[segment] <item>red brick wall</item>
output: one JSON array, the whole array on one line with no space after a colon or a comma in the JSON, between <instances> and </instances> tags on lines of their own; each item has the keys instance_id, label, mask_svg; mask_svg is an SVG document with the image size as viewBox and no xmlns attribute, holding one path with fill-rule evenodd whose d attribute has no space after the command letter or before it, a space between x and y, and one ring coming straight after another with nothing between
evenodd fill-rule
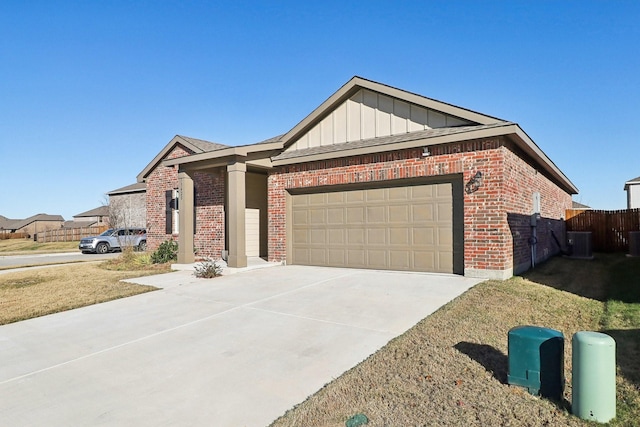
<instances>
[{"instance_id":1,"label":"red brick wall","mask_svg":"<svg viewBox=\"0 0 640 427\"><path fill-rule=\"evenodd\" d=\"M278 168L268 176L269 224L269 261L281 261L286 259L286 232L285 223L287 190L301 188L408 178L445 176L454 174L461 175L464 185L479 171L483 173L482 184L477 191L463 195L464 207L464 266L467 271L483 270L503 272L507 276L515 264L520 262L524 252L520 239L516 245L518 259L514 264L514 244L509 220L510 214L530 214L531 205L529 192L534 188L542 194L543 215L559 220L564 214L564 208L571 203L571 197L509 150L510 142L502 138L494 138L430 147L431 155L423 158L421 149L411 149L402 151L291 165ZM550 251L549 242L540 241L538 251Z\"/></svg>"},{"instance_id":2,"label":"red brick wall","mask_svg":"<svg viewBox=\"0 0 640 427\"><path fill-rule=\"evenodd\" d=\"M194 173L194 178L196 213L195 221L196 225L196 233L194 239L194 245L197 252L197 256L202 256L211 257L215 259L220 259L225 245L225 214L224 210L225 190L225 171L221 169L217 169L214 174L198 173Z\"/></svg>"},{"instance_id":3,"label":"red brick wall","mask_svg":"<svg viewBox=\"0 0 640 427\"><path fill-rule=\"evenodd\" d=\"M196 234L194 240L194 245L198 255L219 258L224 247L224 172L209 174L199 172L194 174L194 178L196 213ZM147 177L147 198L146 202L147 216L147 223L148 249L153 252L163 241L170 240L178 241L178 234L166 234L166 190L178 189L178 166L168 167L159 164ZM164 159L172 159L186 156L193 153L181 145L177 146L167 154Z\"/></svg>"},{"instance_id":4,"label":"red brick wall","mask_svg":"<svg viewBox=\"0 0 640 427\"><path fill-rule=\"evenodd\" d=\"M531 215L533 211L533 192L540 192L540 208L541 220L537 222L535 234L537 238L535 262L541 262L560 252L560 247L553 237L553 233L560 242L564 241L565 228L563 220L566 210L572 207L571 196L553 183L549 178L524 161L513 152L505 149L505 162L503 192L505 199L509 225L513 240L513 260L514 275L530 268L532 261L531 237L534 233L531 224Z\"/></svg>"}]
</instances>

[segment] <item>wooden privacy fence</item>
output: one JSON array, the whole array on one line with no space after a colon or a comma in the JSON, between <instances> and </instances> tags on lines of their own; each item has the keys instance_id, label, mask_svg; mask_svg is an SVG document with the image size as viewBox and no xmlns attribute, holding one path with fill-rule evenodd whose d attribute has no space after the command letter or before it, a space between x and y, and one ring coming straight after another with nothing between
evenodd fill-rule
<instances>
[{"instance_id":1,"label":"wooden privacy fence","mask_svg":"<svg viewBox=\"0 0 640 427\"><path fill-rule=\"evenodd\" d=\"M27 238L28 234L24 232L10 233L0 232L0 240L17 239Z\"/></svg>"},{"instance_id":2,"label":"wooden privacy fence","mask_svg":"<svg viewBox=\"0 0 640 427\"><path fill-rule=\"evenodd\" d=\"M45 231L37 233L37 242L41 243L54 242L60 242L79 241L84 237L99 235L109 228L106 226L92 226L94 227L70 228L64 228Z\"/></svg>"},{"instance_id":3,"label":"wooden privacy fence","mask_svg":"<svg viewBox=\"0 0 640 427\"><path fill-rule=\"evenodd\" d=\"M630 209L626 210L609 211L597 210L588 210L577 212L569 209L566 214L566 226L567 231L588 231L592 232L592 247L594 251L608 252L629 251L629 244L628 239L630 231L640 231L640 209Z\"/></svg>"}]
</instances>

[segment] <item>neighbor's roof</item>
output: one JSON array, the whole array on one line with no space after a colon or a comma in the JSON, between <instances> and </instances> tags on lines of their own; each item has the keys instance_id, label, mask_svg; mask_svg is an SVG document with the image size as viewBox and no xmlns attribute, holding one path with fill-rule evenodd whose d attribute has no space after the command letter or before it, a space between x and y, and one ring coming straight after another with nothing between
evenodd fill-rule
<instances>
[{"instance_id":1,"label":"neighbor's roof","mask_svg":"<svg viewBox=\"0 0 640 427\"><path fill-rule=\"evenodd\" d=\"M588 210L592 209L591 207L580 203L575 201L572 201L572 209L576 209L577 210L581 209Z\"/></svg>"},{"instance_id":2,"label":"neighbor's roof","mask_svg":"<svg viewBox=\"0 0 640 427\"><path fill-rule=\"evenodd\" d=\"M48 221L63 222L64 218L60 215L51 215L40 213L25 219L8 219L0 220L0 227L4 229L8 229L15 230L20 229L34 222L39 221Z\"/></svg>"},{"instance_id":3,"label":"neighbor's roof","mask_svg":"<svg viewBox=\"0 0 640 427\"><path fill-rule=\"evenodd\" d=\"M101 206L96 208L95 208L85 212L75 215L74 214L74 218L91 217L105 216L109 216L109 207L107 206Z\"/></svg>"},{"instance_id":4,"label":"neighbor's roof","mask_svg":"<svg viewBox=\"0 0 640 427\"><path fill-rule=\"evenodd\" d=\"M137 182L111 191L106 194L110 196L122 194L142 192L146 191L146 182Z\"/></svg>"},{"instance_id":5,"label":"neighbor's roof","mask_svg":"<svg viewBox=\"0 0 640 427\"><path fill-rule=\"evenodd\" d=\"M624 190L626 191L627 190L629 185L631 185L640 184L640 177L636 177L636 178L630 180L626 182L625 181L625 185Z\"/></svg>"}]
</instances>

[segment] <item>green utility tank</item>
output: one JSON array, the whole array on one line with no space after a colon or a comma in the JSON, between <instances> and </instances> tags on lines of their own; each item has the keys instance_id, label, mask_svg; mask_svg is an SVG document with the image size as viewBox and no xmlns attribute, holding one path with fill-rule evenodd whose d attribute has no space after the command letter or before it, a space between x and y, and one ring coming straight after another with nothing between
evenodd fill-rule
<instances>
[{"instance_id":1,"label":"green utility tank","mask_svg":"<svg viewBox=\"0 0 640 427\"><path fill-rule=\"evenodd\" d=\"M531 394L538 395L559 401L562 397L564 386L564 336L560 331L534 326L519 326L510 330L508 334L508 384L526 387Z\"/></svg>"},{"instance_id":2,"label":"green utility tank","mask_svg":"<svg viewBox=\"0 0 640 427\"><path fill-rule=\"evenodd\" d=\"M572 341L572 413L582 419L604 423L608 422L616 417L616 379L615 342L613 338L605 334L596 332L582 331L574 334Z\"/></svg>"}]
</instances>

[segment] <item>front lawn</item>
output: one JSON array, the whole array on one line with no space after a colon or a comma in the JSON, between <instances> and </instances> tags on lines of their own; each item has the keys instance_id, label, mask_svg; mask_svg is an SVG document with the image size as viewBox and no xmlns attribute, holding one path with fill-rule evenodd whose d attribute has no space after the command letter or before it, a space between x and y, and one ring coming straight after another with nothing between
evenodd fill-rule
<instances>
[{"instance_id":1,"label":"front lawn","mask_svg":"<svg viewBox=\"0 0 640 427\"><path fill-rule=\"evenodd\" d=\"M59 242L39 243L29 239L4 239L0 241L0 255L4 256L11 255L16 255L50 253L71 252L78 251L79 241L69 242Z\"/></svg>"},{"instance_id":2,"label":"front lawn","mask_svg":"<svg viewBox=\"0 0 640 427\"><path fill-rule=\"evenodd\" d=\"M17 272L9 272L0 275L0 325L125 297L154 290L153 287L120 282L119 280L161 273L170 271L170 264L150 264L147 254L134 254L127 250L117 258L98 264L91 263L71 264L55 267L41 268Z\"/></svg>"}]
</instances>

